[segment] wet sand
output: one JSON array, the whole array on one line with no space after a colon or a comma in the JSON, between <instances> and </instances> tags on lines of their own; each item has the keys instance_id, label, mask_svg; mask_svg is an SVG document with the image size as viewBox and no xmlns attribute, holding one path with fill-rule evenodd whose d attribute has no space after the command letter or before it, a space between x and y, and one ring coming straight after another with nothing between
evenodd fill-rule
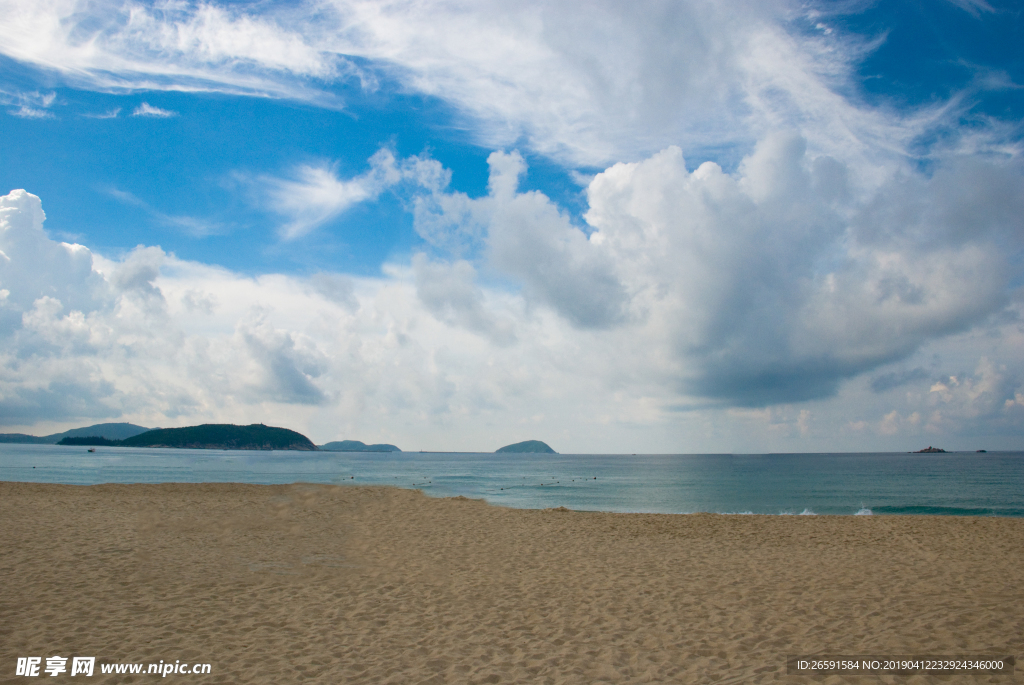
<instances>
[{"instance_id":1,"label":"wet sand","mask_svg":"<svg viewBox=\"0 0 1024 685\"><path fill-rule=\"evenodd\" d=\"M0 482L0 683L34 682L14 675L18 656L81 656L98 657L93 682L151 682L157 675L100 675L100 664L110 662L211 663L211 675L168 675L164 682L243 683L497 683L1024 682L1020 667L1015 675L787 676L786 657L791 654L1024 655L1024 520L998 518L667 515L616 514L502 509L466 499L432 499L412 490L317 485L174 484L75 486Z\"/></svg>"}]
</instances>

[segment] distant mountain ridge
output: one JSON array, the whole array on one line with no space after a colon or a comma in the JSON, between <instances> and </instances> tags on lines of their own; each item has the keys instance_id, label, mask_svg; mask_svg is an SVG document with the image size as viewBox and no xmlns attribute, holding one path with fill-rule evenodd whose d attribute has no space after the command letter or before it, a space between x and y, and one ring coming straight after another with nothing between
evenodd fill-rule
<instances>
[{"instance_id":1,"label":"distant mountain ridge","mask_svg":"<svg viewBox=\"0 0 1024 685\"><path fill-rule=\"evenodd\" d=\"M0 434L0 443L39 444L56 444L65 438L96 437L101 437L111 440L123 440L148 431L152 429L129 423L102 423L86 427L71 429L67 431L46 436L35 436L16 433Z\"/></svg>"},{"instance_id":2,"label":"distant mountain ridge","mask_svg":"<svg viewBox=\"0 0 1024 685\"><path fill-rule=\"evenodd\" d=\"M61 437L80 437L97 436L106 438L112 440L123 440L154 429L140 426L129 423L104 423L92 426L68 430L61 434L57 434Z\"/></svg>"},{"instance_id":3,"label":"distant mountain ridge","mask_svg":"<svg viewBox=\"0 0 1024 685\"><path fill-rule=\"evenodd\" d=\"M501 447L494 453L539 453L556 454L558 453L545 443L537 440L529 440Z\"/></svg>"},{"instance_id":4,"label":"distant mountain ridge","mask_svg":"<svg viewBox=\"0 0 1024 685\"><path fill-rule=\"evenodd\" d=\"M17 433L4 433L0 435L0 443L11 444L53 444L57 441L50 441L49 436L43 437Z\"/></svg>"},{"instance_id":5,"label":"distant mountain ridge","mask_svg":"<svg viewBox=\"0 0 1024 685\"><path fill-rule=\"evenodd\" d=\"M333 441L317 447L320 451L365 452L401 452L402 450L395 445L387 444L373 444L369 445L357 440L344 440L340 441Z\"/></svg>"},{"instance_id":6,"label":"distant mountain ridge","mask_svg":"<svg viewBox=\"0 0 1024 685\"><path fill-rule=\"evenodd\" d=\"M154 429L120 440L112 440L98 436L65 436L57 445L88 446L139 447L234 450L317 450L316 446L304 435L288 429L257 424L242 426L231 424L202 424L204 425L176 428Z\"/></svg>"}]
</instances>

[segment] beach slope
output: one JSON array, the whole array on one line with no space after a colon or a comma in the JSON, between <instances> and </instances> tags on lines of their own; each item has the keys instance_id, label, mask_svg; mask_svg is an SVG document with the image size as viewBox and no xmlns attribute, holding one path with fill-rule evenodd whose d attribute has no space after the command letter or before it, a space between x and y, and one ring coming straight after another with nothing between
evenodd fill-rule
<instances>
[{"instance_id":1,"label":"beach slope","mask_svg":"<svg viewBox=\"0 0 1024 685\"><path fill-rule=\"evenodd\" d=\"M202 683L396 683L897 682L1021 682L1018 675L884 678L786 676L788 654L1024 654L1024 519L935 517L800 517L612 514L504 509L465 499L432 499L411 490L316 485L160 484L77 486L0 482L0 545L5 582L0 590L0 683L25 682L14 674L18 656L96 656L98 663L211 663L211 675L176 677ZM140 677L102 675L97 682L141 682Z\"/></svg>"}]
</instances>

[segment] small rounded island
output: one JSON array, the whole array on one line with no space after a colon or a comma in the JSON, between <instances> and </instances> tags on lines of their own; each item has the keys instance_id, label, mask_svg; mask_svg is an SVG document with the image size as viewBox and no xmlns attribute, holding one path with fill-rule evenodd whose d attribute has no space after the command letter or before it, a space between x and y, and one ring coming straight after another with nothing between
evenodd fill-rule
<instances>
[{"instance_id":1,"label":"small rounded island","mask_svg":"<svg viewBox=\"0 0 1024 685\"><path fill-rule=\"evenodd\" d=\"M542 441L534 440L530 440L505 446L495 451L495 453L537 453L558 454L552 448Z\"/></svg>"}]
</instances>

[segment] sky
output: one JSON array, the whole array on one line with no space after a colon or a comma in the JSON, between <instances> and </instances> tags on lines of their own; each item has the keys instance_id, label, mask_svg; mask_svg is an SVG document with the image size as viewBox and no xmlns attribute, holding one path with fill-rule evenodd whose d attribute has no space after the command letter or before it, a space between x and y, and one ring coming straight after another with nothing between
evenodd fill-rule
<instances>
[{"instance_id":1,"label":"sky","mask_svg":"<svg viewBox=\"0 0 1024 685\"><path fill-rule=\"evenodd\" d=\"M399 0L224 1L0 0L0 413L0 431L42 435L100 422L126 421L151 427L260 422L299 430L319 444L344 439L391 443L409 451L491 451L511 442L538 438L562 453L730 453L1024 449L1024 8L1010 0L671 1L586 3Z\"/></svg>"}]
</instances>

